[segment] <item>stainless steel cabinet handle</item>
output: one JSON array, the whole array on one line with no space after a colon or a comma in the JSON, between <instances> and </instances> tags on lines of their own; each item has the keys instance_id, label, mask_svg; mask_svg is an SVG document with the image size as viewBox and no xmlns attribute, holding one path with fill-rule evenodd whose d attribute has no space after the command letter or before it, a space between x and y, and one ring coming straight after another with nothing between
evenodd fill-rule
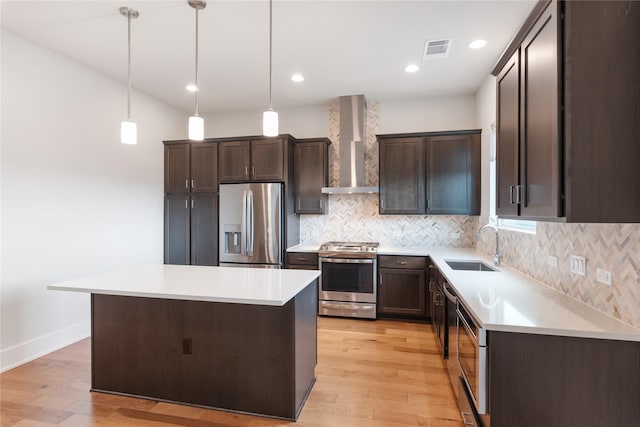
<instances>
[{"instance_id":1,"label":"stainless steel cabinet handle","mask_svg":"<svg viewBox=\"0 0 640 427\"><path fill-rule=\"evenodd\" d=\"M256 177L255 176L255 166L252 166L252 176Z\"/></svg>"},{"instance_id":2,"label":"stainless steel cabinet handle","mask_svg":"<svg viewBox=\"0 0 640 427\"><path fill-rule=\"evenodd\" d=\"M520 204L522 203L521 192L522 187L521 185L517 185L516 188L516 204Z\"/></svg>"},{"instance_id":3,"label":"stainless steel cabinet handle","mask_svg":"<svg viewBox=\"0 0 640 427\"><path fill-rule=\"evenodd\" d=\"M320 199L319 204L320 209L324 208L323 207L323 199Z\"/></svg>"},{"instance_id":4,"label":"stainless steel cabinet handle","mask_svg":"<svg viewBox=\"0 0 640 427\"><path fill-rule=\"evenodd\" d=\"M301 257L297 258L297 260L302 262L307 261L308 261L308 258L299 258Z\"/></svg>"},{"instance_id":5,"label":"stainless steel cabinet handle","mask_svg":"<svg viewBox=\"0 0 640 427\"><path fill-rule=\"evenodd\" d=\"M382 285L383 283L383 277L381 274L379 277L379 284Z\"/></svg>"},{"instance_id":6,"label":"stainless steel cabinet handle","mask_svg":"<svg viewBox=\"0 0 640 427\"><path fill-rule=\"evenodd\" d=\"M381 206L382 210L383 209L385 208L384 203L384 199L382 199L380 200Z\"/></svg>"},{"instance_id":7,"label":"stainless steel cabinet handle","mask_svg":"<svg viewBox=\"0 0 640 427\"><path fill-rule=\"evenodd\" d=\"M456 297L449 292L447 288L448 283L446 281L442 289L446 297L452 301L455 305L457 302L457 297Z\"/></svg>"},{"instance_id":8,"label":"stainless steel cabinet handle","mask_svg":"<svg viewBox=\"0 0 640 427\"><path fill-rule=\"evenodd\" d=\"M247 176L249 175L248 166L245 166L245 175Z\"/></svg>"},{"instance_id":9,"label":"stainless steel cabinet handle","mask_svg":"<svg viewBox=\"0 0 640 427\"><path fill-rule=\"evenodd\" d=\"M195 202L192 198L191 203L191 207L193 210L194 206L194 202Z\"/></svg>"},{"instance_id":10,"label":"stainless steel cabinet handle","mask_svg":"<svg viewBox=\"0 0 640 427\"><path fill-rule=\"evenodd\" d=\"M405 261L397 261L397 264L401 265L405 265L408 263Z\"/></svg>"},{"instance_id":11,"label":"stainless steel cabinet handle","mask_svg":"<svg viewBox=\"0 0 640 427\"><path fill-rule=\"evenodd\" d=\"M514 204L515 203L514 201L513 194L514 186L510 186L510 204Z\"/></svg>"},{"instance_id":12,"label":"stainless steel cabinet handle","mask_svg":"<svg viewBox=\"0 0 640 427\"><path fill-rule=\"evenodd\" d=\"M191 187L192 189L195 188L195 180L193 179L191 179Z\"/></svg>"},{"instance_id":13,"label":"stainless steel cabinet handle","mask_svg":"<svg viewBox=\"0 0 640 427\"><path fill-rule=\"evenodd\" d=\"M185 200L185 209L188 209L188 200Z\"/></svg>"},{"instance_id":14,"label":"stainless steel cabinet handle","mask_svg":"<svg viewBox=\"0 0 640 427\"><path fill-rule=\"evenodd\" d=\"M187 180L189 179L185 180L185 188L187 188L188 190L189 186L189 180Z\"/></svg>"}]
</instances>

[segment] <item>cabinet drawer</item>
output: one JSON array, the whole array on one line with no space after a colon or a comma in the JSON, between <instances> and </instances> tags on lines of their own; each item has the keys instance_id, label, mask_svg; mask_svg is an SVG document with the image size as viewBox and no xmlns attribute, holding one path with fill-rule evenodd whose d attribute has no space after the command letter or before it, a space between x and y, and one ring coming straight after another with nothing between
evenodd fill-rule
<instances>
[{"instance_id":1,"label":"cabinet drawer","mask_svg":"<svg viewBox=\"0 0 640 427\"><path fill-rule=\"evenodd\" d=\"M398 268L415 269L419 269L423 270L426 269L426 257L404 256L389 256L385 255L379 257L379 267L384 268Z\"/></svg>"},{"instance_id":2,"label":"cabinet drawer","mask_svg":"<svg viewBox=\"0 0 640 427\"><path fill-rule=\"evenodd\" d=\"M296 252L286 253L286 265L305 265L314 266L316 270L318 267L318 253Z\"/></svg>"}]
</instances>

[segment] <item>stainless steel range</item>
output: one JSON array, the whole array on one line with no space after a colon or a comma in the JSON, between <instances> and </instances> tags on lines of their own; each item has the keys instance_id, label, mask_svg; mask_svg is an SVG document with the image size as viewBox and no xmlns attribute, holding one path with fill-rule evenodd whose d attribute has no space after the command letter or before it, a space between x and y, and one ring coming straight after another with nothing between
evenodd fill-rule
<instances>
[{"instance_id":1,"label":"stainless steel range","mask_svg":"<svg viewBox=\"0 0 640 427\"><path fill-rule=\"evenodd\" d=\"M380 244L373 242L328 242L321 245L319 252L319 268L321 272L319 291L319 315L376 319L377 280L377 249Z\"/></svg>"}]
</instances>

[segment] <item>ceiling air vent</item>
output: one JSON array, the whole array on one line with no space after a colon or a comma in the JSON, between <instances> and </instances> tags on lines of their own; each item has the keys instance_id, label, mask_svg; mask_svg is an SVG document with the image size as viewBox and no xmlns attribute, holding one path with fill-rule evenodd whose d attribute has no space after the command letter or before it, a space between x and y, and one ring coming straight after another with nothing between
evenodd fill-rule
<instances>
[{"instance_id":1,"label":"ceiling air vent","mask_svg":"<svg viewBox=\"0 0 640 427\"><path fill-rule=\"evenodd\" d=\"M443 58L447 56L449 49L451 45L452 39L439 39L437 40L428 40L425 42L425 46L423 58L425 60L435 59L439 58Z\"/></svg>"}]
</instances>

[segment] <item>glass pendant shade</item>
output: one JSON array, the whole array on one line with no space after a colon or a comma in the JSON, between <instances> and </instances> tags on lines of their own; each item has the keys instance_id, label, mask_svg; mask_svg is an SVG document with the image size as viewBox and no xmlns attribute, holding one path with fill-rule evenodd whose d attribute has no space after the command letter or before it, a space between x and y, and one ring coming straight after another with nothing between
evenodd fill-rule
<instances>
[{"instance_id":1,"label":"glass pendant shade","mask_svg":"<svg viewBox=\"0 0 640 427\"><path fill-rule=\"evenodd\" d=\"M190 116L189 119L188 133L189 139L197 141L202 141L204 138L204 121L202 117L198 116Z\"/></svg>"},{"instance_id":2,"label":"glass pendant shade","mask_svg":"<svg viewBox=\"0 0 640 427\"><path fill-rule=\"evenodd\" d=\"M135 122L127 120L121 122L121 143L126 144L137 144L137 126Z\"/></svg>"},{"instance_id":3,"label":"glass pendant shade","mask_svg":"<svg viewBox=\"0 0 640 427\"><path fill-rule=\"evenodd\" d=\"M278 125L278 113L272 110L268 110L263 113L263 136L276 136L279 134Z\"/></svg>"}]
</instances>

